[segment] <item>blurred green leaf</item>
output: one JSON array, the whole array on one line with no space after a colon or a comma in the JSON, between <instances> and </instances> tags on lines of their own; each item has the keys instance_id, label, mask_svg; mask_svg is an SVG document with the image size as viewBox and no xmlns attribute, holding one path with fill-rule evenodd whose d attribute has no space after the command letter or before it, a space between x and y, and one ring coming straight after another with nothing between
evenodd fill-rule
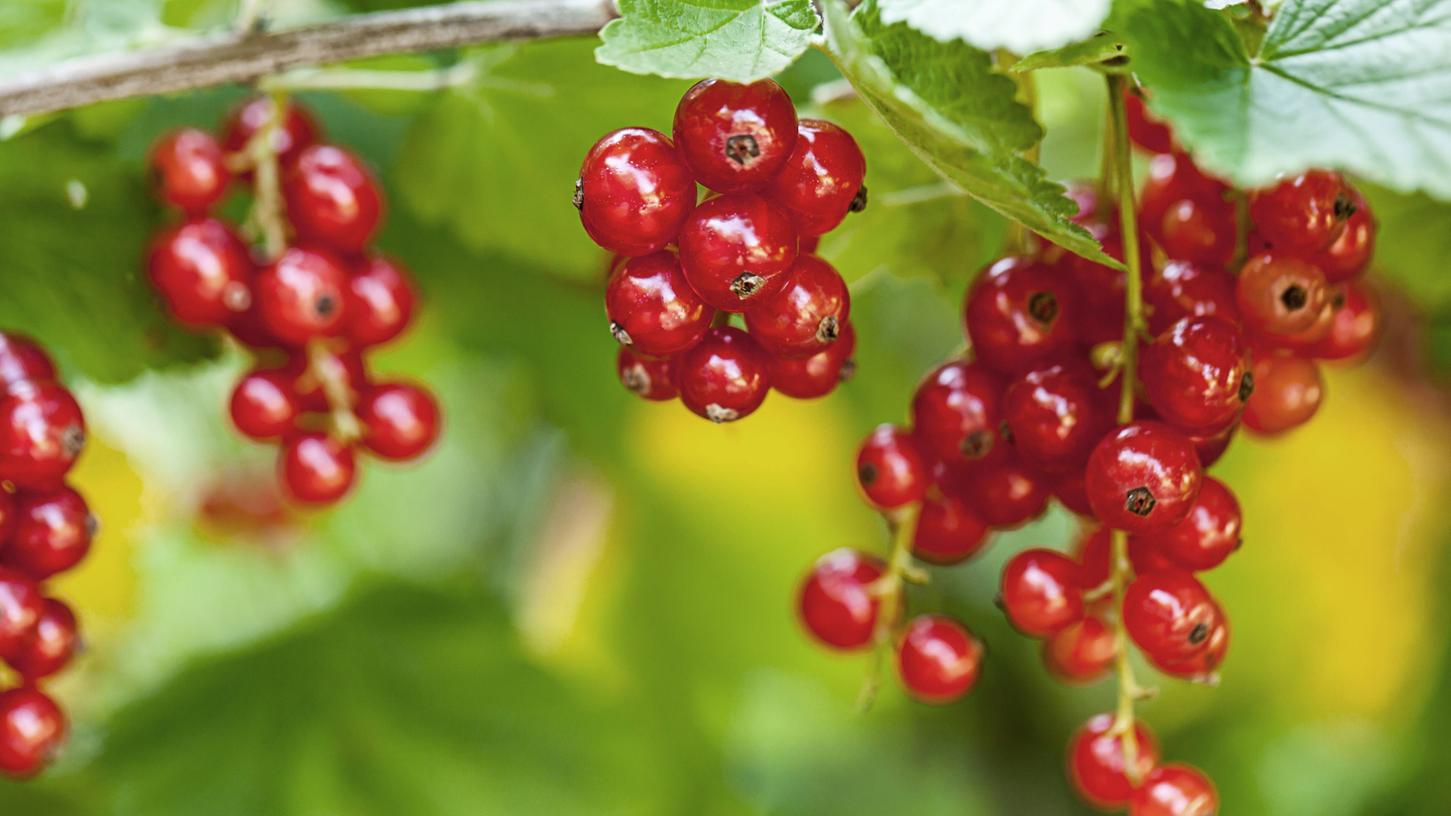
<instances>
[{"instance_id":1,"label":"blurred green leaf","mask_svg":"<svg viewBox=\"0 0 1451 816\"><path fill-rule=\"evenodd\" d=\"M1446 273L1445 260L1451 256L1451 204L1437 201L1422 193L1403 195L1379 186L1361 184L1361 189L1368 199L1379 227L1374 262L1376 278L1391 282L1409 296L1418 309L1428 312L1451 310L1451 276Z\"/></svg>"},{"instance_id":2,"label":"blurred green leaf","mask_svg":"<svg viewBox=\"0 0 1451 816\"><path fill-rule=\"evenodd\" d=\"M599 62L634 73L676 78L718 77L745 83L767 77L786 68L807 49L820 21L810 0L621 0L618 5L621 17L608 23L600 33L602 43L594 54Z\"/></svg>"}]
</instances>

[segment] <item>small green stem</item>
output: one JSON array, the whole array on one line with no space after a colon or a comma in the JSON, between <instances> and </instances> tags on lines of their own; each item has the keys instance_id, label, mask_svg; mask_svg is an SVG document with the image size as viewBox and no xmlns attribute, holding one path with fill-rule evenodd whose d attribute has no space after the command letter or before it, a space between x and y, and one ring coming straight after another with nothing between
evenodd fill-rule
<instances>
[{"instance_id":1,"label":"small green stem","mask_svg":"<svg viewBox=\"0 0 1451 816\"><path fill-rule=\"evenodd\" d=\"M858 699L858 707L862 712L870 709L876 698L886 657L892 650L896 624L905 606L904 590L906 581L921 574L914 567L911 549L920 513L920 504L912 504L898 511L889 518L893 537L891 551L884 574L871 585L870 590L878 599L877 618L873 635L874 649Z\"/></svg>"},{"instance_id":2,"label":"small green stem","mask_svg":"<svg viewBox=\"0 0 1451 816\"><path fill-rule=\"evenodd\" d=\"M251 138L243 150L242 164L253 171L254 196L248 222L261 239L267 260L275 260L286 249L287 229L285 218L285 205L282 199L278 158L273 148L277 131L282 127L288 102L286 92L276 91L270 94L271 108L269 119Z\"/></svg>"}]
</instances>

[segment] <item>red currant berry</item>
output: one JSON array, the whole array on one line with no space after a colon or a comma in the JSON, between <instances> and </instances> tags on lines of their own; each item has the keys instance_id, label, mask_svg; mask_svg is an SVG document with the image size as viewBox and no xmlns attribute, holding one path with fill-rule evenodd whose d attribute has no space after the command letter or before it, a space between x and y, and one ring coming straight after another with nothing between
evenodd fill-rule
<instances>
[{"instance_id":1,"label":"red currant berry","mask_svg":"<svg viewBox=\"0 0 1451 816\"><path fill-rule=\"evenodd\" d=\"M435 442L440 432L440 411L434 398L425 388L407 383L393 382L369 386L362 391L355 409L356 416L363 425L362 443L374 454L388 460L403 461L415 459L428 450Z\"/></svg>"},{"instance_id":2,"label":"red currant berry","mask_svg":"<svg viewBox=\"0 0 1451 816\"><path fill-rule=\"evenodd\" d=\"M1153 116L1148 112L1143 91L1136 89L1125 89L1124 99L1129 137L1139 148L1154 153L1165 153L1172 149L1174 140L1169 125Z\"/></svg>"},{"instance_id":3,"label":"red currant berry","mask_svg":"<svg viewBox=\"0 0 1451 816\"><path fill-rule=\"evenodd\" d=\"M1052 267L1031 258L1011 256L997 261L980 274L969 289L965 310L967 332L978 360L1005 374L1019 373L1074 345L1071 287Z\"/></svg>"},{"instance_id":4,"label":"red currant berry","mask_svg":"<svg viewBox=\"0 0 1451 816\"><path fill-rule=\"evenodd\" d=\"M1103 200L1102 191L1096 181L1077 179L1065 182L1064 195L1076 204L1077 210L1071 221L1085 226L1102 220L1111 215Z\"/></svg>"},{"instance_id":5,"label":"red currant berry","mask_svg":"<svg viewBox=\"0 0 1451 816\"><path fill-rule=\"evenodd\" d=\"M840 224L849 211L858 211L865 207L865 160L858 145L847 131L829 122L805 118L799 122L795 147L779 173L771 181L766 195L791 214L802 236L818 236L830 231Z\"/></svg>"},{"instance_id":6,"label":"red currant berry","mask_svg":"<svg viewBox=\"0 0 1451 816\"><path fill-rule=\"evenodd\" d=\"M1265 253L1249 258L1240 272L1236 292L1237 305L1246 324L1252 330L1274 335L1292 335L1309 329L1318 318L1325 304L1327 285L1321 271L1311 263L1279 253Z\"/></svg>"},{"instance_id":7,"label":"red currant berry","mask_svg":"<svg viewBox=\"0 0 1451 816\"><path fill-rule=\"evenodd\" d=\"M244 435L256 440L264 440L279 437L293 428L301 411L299 398L293 390L294 376L283 370L271 369L250 371L237 384L230 399L229 412L234 426Z\"/></svg>"},{"instance_id":8,"label":"red currant berry","mask_svg":"<svg viewBox=\"0 0 1451 816\"><path fill-rule=\"evenodd\" d=\"M755 411L765 399L770 387L771 359L749 334L737 328L727 326L711 328L697 345L679 355L674 362L681 402L693 412L716 423L735 421Z\"/></svg>"},{"instance_id":9,"label":"red currant berry","mask_svg":"<svg viewBox=\"0 0 1451 816\"><path fill-rule=\"evenodd\" d=\"M1148 575L1169 572L1178 572L1184 569L1165 557L1159 549L1150 543L1150 539L1139 536L1133 536L1128 543L1128 554L1133 573L1137 575Z\"/></svg>"},{"instance_id":10,"label":"red currant berry","mask_svg":"<svg viewBox=\"0 0 1451 816\"><path fill-rule=\"evenodd\" d=\"M1196 434L1191 433L1187 436L1195 446L1201 465L1207 469L1217 462L1227 450L1234 437L1239 425L1235 424L1219 431Z\"/></svg>"},{"instance_id":11,"label":"red currant berry","mask_svg":"<svg viewBox=\"0 0 1451 816\"><path fill-rule=\"evenodd\" d=\"M661 250L674 241L684 221L696 204L697 194L695 181L684 161L667 136L655 130L635 127L617 130L607 134L594 145L584 159L576 189L575 204L580 211L582 224L592 240L611 252L630 257L646 255Z\"/></svg>"},{"instance_id":12,"label":"red currant berry","mask_svg":"<svg viewBox=\"0 0 1451 816\"><path fill-rule=\"evenodd\" d=\"M1144 348L1138 370L1144 389L1144 396L1161 419L1180 428L1196 431L1211 431L1223 429L1237 418L1253 390L1249 348L1235 325L1211 316L1181 319Z\"/></svg>"},{"instance_id":13,"label":"red currant berry","mask_svg":"<svg viewBox=\"0 0 1451 816\"><path fill-rule=\"evenodd\" d=\"M1183 570L1202 571L1217 567L1241 546L1242 521L1240 507L1233 493L1225 484L1212 477L1205 477L1200 491L1187 517L1169 529L1146 537L1145 544Z\"/></svg>"},{"instance_id":14,"label":"red currant berry","mask_svg":"<svg viewBox=\"0 0 1451 816\"><path fill-rule=\"evenodd\" d=\"M1255 391L1244 408L1243 425L1259 435L1272 435L1288 431L1305 423L1316 413L1323 399L1324 387L1318 367L1315 362L1296 357L1264 356L1254 364Z\"/></svg>"},{"instance_id":15,"label":"red currant berry","mask_svg":"<svg viewBox=\"0 0 1451 816\"><path fill-rule=\"evenodd\" d=\"M249 308L233 315L226 325L227 329L239 343L253 349L282 349L285 344L271 333L263 321L257 301L254 297Z\"/></svg>"},{"instance_id":16,"label":"red currant berry","mask_svg":"<svg viewBox=\"0 0 1451 816\"><path fill-rule=\"evenodd\" d=\"M368 244L380 224L383 213L383 201L377 183L362 161L349 151L332 145L316 144L303 149L285 168L282 184L289 219L302 240L316 241L344 252L359 252Z\"/></svg>"},{"instance_id":17,"label":"red currant berry","mask_svg":"<svg viewBox=\"0 0 1451 816\"><path fill-rule=\"evenodd\" d=\"M915 698L923 702L938 704L948 703L967 693L977 681L983 654L982 644L959 623L944 615L921 615L908 622L898 650L898 668L904 687Z\"/></svg>"},{"instance_id":18,"label":"red currant berry","mask_svg":"<svg viewBox=\"0 0 1451 816\"><path fill-rule=\"evenodd\" d=\"M1075 541L1074 553L1079 565L1081 582L1084 587L1089 589L1099 587L1109 580L1112 568L1112 531L1105 527L1086 528Z\"/></svg>"},{"instance_id":19,"label":"red currant berry","mask_svg":"<svg viewBox=\"0 0 1451 816\"><path fill-rule=\"evenodd\" d=\"M1016 528L1042 515L1046 510L1048 489L1043 477L1014 454L997 461L976 463L965 469L958 479L958 495L965 501L992 527L1003 529Z\"/></svg>"},{"instance_id":20,"label":"red currant berry","mask_svg":"<svg viewBox=\"0 0 1451 816\"><path fill-rule=\"evenodd\" d=\"M348 286L344 294L346 319L345 334L352 345L359 348L384 344L400 335L412 319L416 299L407 269L397 260L380 256L371 256L362 261L349 277Z\"/></svg>"},{"instance_id":21,"label":"red currant berry","mask_svg":"<svg viewBox=\"0 0 1451 816\"><path fill-rule=\"evenodd\" d=\"M958 464L988 459L1001 460L1008 448L1001 444L998 435L1001 418L1000 407L1005 386L1001 378L982 364L954 361L943 365L927 376L918 387L912 402L913 425L925 451L941 461Z\"/></svg>"},{"instance_id":22,"label":"red currant berry","mask_svg":"<svg viewBox=\"0 0 1451 816\"><path fill-rule=\"evenodd\" d=\"M697 344L705 334L715 314L691 289L675 256L667 251L629 259L615 269L606 285L605 304L611 333L617 341L642 355L665 356L682 351Z\"/></svg>"},{"instance_id":23,"label":"red currant berry","mask_svg":"<svg viewBox=\"0 0 1451 816\"><path fill-rule=\"evenodd\" d=\"M1330 246L1314 255L1312 260L1323 272L1329 282L1336 283L1348 281L1359 276L1366 270L1374 253L1377 226L1368 204L1359 194L1352 191L1352 198L1355 204L1355 212L1346 220L1343 232Z\"/></svg>"},{"instance_id":24,"label":"red currant berry","mask_svg":"<svg viewBox=\"0 0 1451 816\"><path fill-rule=\"evenodd\" d=\"M1046 639L1043 646L1043 659L1048 670L1061 681L1076 684L1089 683L1099 679L1109 672L1117 654L1115 634L1110 626L1097 616L1090 615L1069 624Z\"/></svg>"},{"instance_id":25,"label":"red currant berry","mask_svg":"<svg viewBox=\"0 0 1451 816\"><path fill-rule=\"evenodd\" d=\"M189 213L202 213L221 199L230 181L221 147L213 136L197 128L185 128L163 136L152 148L149 158L159 198Z\"/></svg>"},{"instance_id":26,"label":"red currant berry","mask_svg":"<svg viewBox=\"0 0 1451 816\"><path fill-rule=\"evenodd\" d=\"M152 243L148 261L149 278L173 317L184 324L196 327L218 326L226 323L248 308L251 302L250 284L254 269L246 247L238 236L221 221L211 218L197 218L179 224L160 233Z\"/></svg>"},{"instance_id":27,"label":"red currant berry","mask_svg":"<svg viewBox=\"0 0 1451 816\"><path fill-rule=\"evenodd\" d=\"M1227 264L1234 255L1236 236L1235 208L1227 201L1182 199L1170 205L1158 225L1157 236L1164 251L1170 258L1189 260L1215 266Z\"/></svg>"},{"instance_id":28,"label":"red currant berry","mask_svg":"<svg viewBox=\"0 0 1451 816\"><path fill-rule=\"evenodd\" d=\"M1252 193L1249 200L1249 214L1257 230L1266 241L1277 249L1295 252L1317 252L1325 249L1340 237L1346 222L1355 211L1355 200L1339 174L1326 171L1310 171L1281 181L1269 188Z\"/></svg>"},{"instance_id":29,"label":"red currant berry","mask_svg":"<svg viewBox=\"0 0 1451 816\"><path fill-rule=\"evenodd\" d=\"M32 775L53 758L65 738L67 726L63 713L52 699L34 688L20 687L0 693L0 771L15 777L24 777Z\"/></svg>"},{"instance_id":30,"label":"red currant berry","mask_svg":"<svg viewBox=\"0 0 1451 816\"><path fill-rule=\"evenodd\" d=\"M1124 294L1126 275L1122 270L1094 262L1072 254L1064 254L1054 266L1071 281L1076 307L1074 312L1077 323L1074 329L1083 345L1091 346L1121 338L1124 324ZM1117 224L1108 221L1089 221L1083 225L1103 245L1104 253L1122 261L1122 243ZM1115 218L1117 213L1110 211L1104 217Z\"/></svg>"},{"instance_id":31,"label":"red currant berry","mask_svg":"<svg viewBox=\"0 0 1451 816\"><path fill-rule=\"evenodd\" d=\"M248 100L232 111L223 124L223 147L227 153L237 153L245 150L254 135L269 125L274 115L273 101L268 97L260 96ZM271 148L284 166L301 150L315 143L319 137L320 129L310 115L301 106L289 103L285 109L281 123L273 132Z\"/></svg>"},{"instance_id":32,"label":"red currant berry","mask_svg":"<svg viewBox=\"0 0 1451 816\"><path fill-rule=\"evenodd\" d=\"M303 412L327 412L333 407L324 385L324 379L335 380L349 408L357 401L359 393L369 384L362 356L354 351L335 353L324 348L311 351L295 350L290 352L285 363L279 370L293 378L290 389L296 396Z\"/></svg>"},{"instance_id":33,"label":"red currant berry","mask_svg":"<svg viewBox=\"0 0 1451 816\"><path fill-rule=\"evenodd\" d=\"M913 553L920 559L934 564L949 565L963 561L980 551L988 540L990 528L964 501L952 495L928 496L923 502L913 538Z\"/></svg>"},{"instance_id":34,"label":"red currant berry","mask_svg":"<svg viewBox=\"0 0 1451 816\"><path fill-rule=\"evenodd\" d=\"M3 563L39 580L67 570L79 563L88 553L98 525L82 496L72 488L63 486L57 490L37 493L22 492L17 503L17 522L13 537L3 552Z\"/></svg>"},{"instance_id":35,"label":"red currant berry","mask_svg":"<svg viewBox=\"0 0 1451 816\"><path fill-rule=\"evenodd\" d=\"M1180 570L1168 570L1139 575L1126 589L1123 605L1124 623L1131 638L1147 654L1159 660L1171 661L1187 659L1203 651L1214 629L1223 617L1208 589L1188 572Z\"/></svg>"},{"instance_id":36,"label":"red currant berry","mask_svg":"<svg viewBox=\"0 0 1451 816\"><path fill-rule=\"evenodd\" d=\"M837 340L849 313L850 297L846 283L829 263L813 255L799 255L788 273L784 288L769 296L757 299L744 311L745 323L752 336L772 354L782 357L809 357L827 348Z\"/></svg>"},{"instance_id":37,"label":"red currant berry","mask_svg":"<svg viewBox=\"0 0 1451 816\"><path fill-rule=\"evenodd\" d=\"M1328 333L1309 351L1313 356L1328 360L1354 360L1366 356L1374 346L1379 336L1382 321L1379 305L1368 288L1361 282L1353 281L1342 285L1332 297L1333 314Z\"/></svg>"},{"instance_id":38,"label":"red currant berry","mask_svg":"<svg viewBox=\"0 0 1451 816\"><path fill-rule=\"evenodd\" d=\"M1169 764L1154 769L1134 792L1130 802L1129 816L1215 816L1219 811L1218 793L1210 781L1202 772L1187 765Z\"/></svg>"},{"instance_id":39,"label":"red currant berry","mask_svg":"<svg viewBox=\"0 0 1451 816\"><path fill-rule=\"evenodd\" d=\"M1091 516L1092 512L1085 489L1082 471L1072 471L1059 476L1050 481L1050 489L1052 494L1066 510L1081 516Z\"/></svg>"},{"instance_id":40,"label":"red currant berry","mask_svg":"<svg viewBox=\"0 0 1451 816\"><path fill-rule=\"evenodd\" d=\"M1003 392L1002 413L1015 448L1023 458L1037 466L1048 468L1083 464L1093 447L1112 426L1113 420L1102 391L1094 380L1093 372L1084 366L1060 364L1030 370L1018 378Z\"/></svg>"},{"instance_id":41,"label":"red currant berry","mask_svg":"<svg viewBox=\"0 0 1451 816\"><path fill-rule=\"evenodd\" d=\"M765 298L785 286L788 272L797 256L797 237L789 216L775 205L755 195L723 195L703 202L686 220L679 234L680 260L690 286L711 306L733 312L743 311L749 303Z\"/></svg>"},{"instance_id":42,"label":"red currant berry","mask_svg":"<svg viewBox=\"0 0 1451 816\"><path fill-rule=\"evenodd\" d=\"M1141 191L1139 208L1140 222L1153 228L1163 224L1165 216L1173 205L1186 199L1198 202L1223 202L1229 190L1226 184L1201 172L1186 154L1174 152L1165 152L1154 156L1149 163L1147 177Z\"/></svg>"},{"instance_id":43,"label":"red currant berry","mask_svg":"<svg viewBox=\"0 0 1451 816\"><path fill-rule=\"evenodd\" d=\"M1062 553L1045 549L1028 549L1014 556L1003 568L1001 586L1001 604L1011 623L1024 634L1036 637L1049 636L1081 618L1084 611L1082 577L1078 564Z\"/></svg>"},{"instance_id":44,"label":"red currant berry","mask_svg":"<svg viewBox=\"0 0 1451 816\"><path fill-rule=\"evenodd\" d=\"M1235 324L1239 320L1234 278L1222 270L1185 261L1171 261L1146 281L1144 293L1145 302L1149 308L1149 328L1156 336L1186 317L1216 317Z\"/></svg>"},{"instance_id":45,"label":"red currant berry","mask_svg":"<svg viewBox=\"0 0 1451 816\"><path fill-rule=\"evenodd\" d=\"M300 503L321 505L332 504L347 494L354 484L356 471L354 454L350 447L326 434L319 432L298 432L287 438L282 444L279 460L281 482L291 498Z\"/></svg>"},{"instance_id":46,"label":"red currant berry","mask_svg":"<svg viewBox=\"0 0 1451 816\"><path fill-rule=\"evenodd\" d=\"M27 639L31 635L44 612L43 597L34 580L22 573L7 567L0 567L0 657L7 659L21 652Z\"/></svg>"},{"instance_id":47,"label":"red currant berry","mask_svg":"<svg viewBox=\"0 0 1451 816\"><path fill-rule=\"evenodd\" d=\"M1072 782L1081 796L1092 805L1105 809L1120 808L1128 804L1134 788L1129 776L1122 735L1115 732L1113 714L1101 714L1092 718L1074 734L1069 747L1069 771ZM1143 779L1157 766L1159 759L1158 744L1152 733L1142 722L1135 721L1132 726L1136 745L1134 769L1138 778Z\"/></svg>"},{"instance_id":48,"label":"red currant berry","mask_svg":"<svg viewBox=\"0 0 1451 816\"><path fill-rule=\"evenodd\" d=\"M1182 433L1160 423L1137 421L1120 427L1106 435L1090 455L1085 476L1085 488L1096 517L1105 525L1135 533L1164 529L1177 523L1187 515L1200 488L1203 472L1195 446Z\"/></svg>"},{"instance_id":49,"label":"red currant berry","mask_svg":"<svg viewBox=\"0 0 1451 816\"><path fill-rule=\"evenodd\" d=\"M775 81L764 79L747 85L716 79L708 79L698 83L684 94L675 112L673 134L679 151L699 182L714 191L726 193L748 192L764 187L783 169L796 146L798 126L794 105L785 91Z\"/></svg>"},{"instance_id":50,"label":"red currant berry","mask_svg":"<svg viewBox=\"0 0 1451 816\"><path fill-rule=\"evenodd\" d=\"M1218 668L1226 657L1230 639L1228 623L1220 610L1219 620L1209 636L1205 646L1202 650L1187 658L1165 658L1151 654L1147 655L1155 668L1171 676L1202 682L1212 682Z\"/></svg>"},{"instance_id":51,"label":"red currant berry","mask_svg":"<svg viewBox=\"0 0 1451 816\"><path fill-rule=\"evenodd\" d=\"M674 399L678 394L674 373L674 358L652 358L637 354L626 347L621 347L618 352L616 369L619 379L626 389L646 400L659 401Z\"/></svg>"},{"instance_id":52,"label":"red currant berry","mask_svg":"<svg viewBox=\"0 0 1451 816\"><path fill-rule=\"evenodd\" d=\"M0 393L8 392L21 385L32 382L56 379L56 369L48 354L31 338L14 332L0 332Z\"/></svg>"},{"instance_id":53,"label":"red currant berry","mask_svg":"<svg viewBox=\"0 0 1451 816\"><path fill-rule=\"evenodd\" d=\"M834 390L837 385L849 379L855 371L855 363L852 357L856 343L854 330L848 321L842 323L838 339L824 350L805 358L777 358L773 360L770 377L773 388L785 395L799 399L809 399L824 396Z\"/></svg>"},{"instance_id":54,"label":"red currant berry","mask_svg":"<svg viewBox=\"0 0 1451 816\"><path fill-rule=\"evenodd\" d=\"M916 439L906 430L891 424L881 424L862 443L857 458L857 474L859 484L867 501L880 510L887 511L923 501L929 477L929 463L921 453Z\"/></svg>"},{"instance_id":55,"label":"red currant berry","mask_svg":"<svg viewBox=\"0 0 1451 816\"><path fill-rule=\"evenodd\" d=\"M345 316L345 293L349 285L343 263L330 253L316 248L290 247L275 261L261 270L256 279L255 290L260 316L270 334L287 343L301 344L313 338L335 335L343 329Z\"/></svg>"},{"instance_id":56,"label":"red currant berry","mask_svg":"<svg viewBox=\"0 0 1451 816\"><path fill-rule=\"evenodd\" d=\"M842 548L828 553L819 559L803 582L799 595L798 609L802 622L813 637L823 644L837 649L848 650L863 648L871 642L877 621L879 601L872 591L872 584L884 574L885 566L879 559L854 550Z\"/></svg>"},{"instance_id":57,"label":"red currant berry","mask_svg":"<svg viewBox=\"0 0 1451 816\"><path fill-rule=\"evenodd\" d=\"M55 382L42 382L16 391L0 401L0 479L9 480L18 487L44 489L57 485L74 464L85 445L85 422L80 408L68 390Z\"/></svg>"},{"instance_id":58,"label":"red currant berry","mask_svg":"<svg viewBox=\"0 0 1451 816\"><path fill-rule=\"evenodd\" d=\"M56 599L46 599L43 604L43 611L34 629L19 651L7 659L11 666L27 681L32 681L55 674L69 663L76 649L78 638L78 624L75 615L67 605Z\"/></svg>"}]
</instances>

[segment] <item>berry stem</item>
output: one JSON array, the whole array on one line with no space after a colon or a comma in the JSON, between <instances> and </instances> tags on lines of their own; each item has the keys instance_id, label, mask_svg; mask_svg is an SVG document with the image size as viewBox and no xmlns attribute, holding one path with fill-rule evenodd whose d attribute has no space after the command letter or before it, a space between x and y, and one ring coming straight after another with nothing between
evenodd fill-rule
<instances>
[{"instance_id":1,"label":"berry stem","mask_svg":"<svg viewBox=\"0 0 1451 816\"><path fill-rule=\"evenodd\" d=\"M308 373L320 384L329 407L333 436L346 445L362 437L362 425L353 411L353 400L346 383L347 376L342 363L327 347L322 341L314 340L307 345L308 363Z\"/></svg>"},{"instance_id":2,"label":"berry stem","mask_svg":"<svg viewBox=\"0 0 1451 816\"><path fill-rule=\"evenodd\" d=\"M450 67L424 71L378 70L342 68L306 68L264 78L258 82L258 87L264 91L337 90L379 90L409 92L430 92L462 86L474 80L478 74L477 64L471 61L462 61Z\"/></svg>"},{"instance_id":3,"label":"berry stem","mask_svg":"<svg viewBox=\"0 0 1451 816\"><path fill-rule=\"evenodd\" d=\"M911 548L922 506L914 503L896 511L887 518L892 535L892 547L884 574L873 583L870 589L878 598L878 611L873 635L874 645L873 654L858 699L858 710L868 711L875 701L880 685L885 658L891 652L895 625L904 606L905 583L909 580L920 583L926 580L913 563Z\"/></svg>"},{"instance_id":4,"label":"berry stem","mask_svg":"<svg viewBox=\"0 0 1451 816\"><path fill-rule=\"evenodd\" d=\"M1111 151L1106 151L1106 169L1113 169L1112 185L1117 195L1126 274L1125 297L1125 319L1120 354L1120 396L1117 419L1120 425L1133 421L1139 338L1144 329L1140 249L1134 195L1133 169L1124 99L1125 81L1121 75L1109 74L1107 80L1110 113L1107 134L1111 141ZM1129 639L1123 613L1124 595L1130 569L1127 534L1124 530L1113 530L1111 538L1111 592L1113 600L1116 675L1118 681L1117 702L1113 732L1120 736L1129 780L1137 785L1138 751L1134 705L1141 693L1130 659Z\"/></svg>"},{"instance_id":5,"label":"berry stem","mask_svg":"<svg viewBox=\"0 0 1451 816\"><path fill-rule=\"evenodd\" d=\"M244 162L254 170L254 199L248 218L249 226L260 234L267 260L275 260L286 249L287 233L277 154L273 148L276 133L283 123L288 102L286 92L275 91L270 94L272 109L268 120L249 140L244 150Z\"/></svg>"}]
</instances>

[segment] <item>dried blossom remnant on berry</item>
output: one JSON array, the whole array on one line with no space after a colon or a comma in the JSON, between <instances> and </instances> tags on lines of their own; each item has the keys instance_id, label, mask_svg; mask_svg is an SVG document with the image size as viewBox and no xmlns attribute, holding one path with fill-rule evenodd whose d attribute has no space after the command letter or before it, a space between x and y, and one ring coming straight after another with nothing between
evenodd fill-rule
<instances>
[{"instance_id":1,"label":"dried blossom remnant on berry","mask_svg":"<svg viewBox=\"0 0 1451 816\"><path fill-rule=\"evenodd\" d=\"M744 300L757 293L765 285L765 280L762 276L751 273L742 273L731 282L729 290L740 299Z\"/></svg>"},{"instance_id":2,"label":"dried blossom remnant on berry","mask_svg":"<svg viewBox=\"0 0 1451 816\"><path fill-rule=\"evenodd\" d=\"M717 424L734 421L740 418L739 412L733 409L727 408L714 403L710 403L705 408L706 418Z\"/></svg>"},{"instance_id":3,"label":"dried blossom remnant on berry","mask_svg":"<svg viewBox=\"0 0 1451 816\"><path fill-rule=\"evenodd\" d=\"M572 203L575 208L582 211L584 200L584 196L582 188L582 178L577 178L575 182L572 198Z\"/></svg>"},{"instance_id":4,"label":"dried blossom remnant on berry","mask_svg":"<svg viewBox=\"0 0 1451 816\"><path fill-rule=\"evenodd\" d=\"M858 475L860 482L864 485L869 486L877 480L878 474L876 467L871 464L862 464L858 470Z\"/></svg>"},{"instance_id":5,"label":"dried blossom remnant on berry","mask_svg":"<svg viewBox=\"0 0 1451 816\"><path fill-rule=\"evenodd\" d=\"M627 390L638 395L644 395L650 392L651 386L651 379L643 364L635 363L621 371L621 382Z\"/></svg>"},{"instance_id":6,"label":"dried blossom remnant on berry","mask_svg":"<svg viewBox=\"0 0 1451 816\"><path fill-rule=\"evenodd\" d=\"M86 434L83 428L77 424L70 424L62 432L60 438L63 453L68 458L74 458L79 455L85 445L86 439Z\"/></svg>"},{"instance_id":7,"label":"dried blossom remnant on berry","mask_svg":"<svg viewBox=\"0 0 1451 816\"><path fill-rule=\"evenodd\" d=\"M844 383L850 380L856 373L857 365L854 359L847 359L842 365L838 373L838 383Z\"/></svg>"},{"instance_id":8,"label":"dried blossom remnant on berry","mask_svg":"<svg viewBox=\"0 0 1451 816\"><path fill-rule=\"evenodd\" d=\"M728 137L726 141L725 154L728 158L740 165L746 165L749 160L760 156L761 151L756 139L748 134L736 134Z\"/></svg>"},{"instance_id":9,"label":"dried blossom remnant on berry","mask_svg":"<svg viewBox=\"0 0 1451 816\"><path fill-rule=\"evenodd\" d=\"M1027 306L1028 313L1037 321L1045 325L1051 323L1058 314L1059 307L1055 296L1050 292L1034 292L1029 298Z\"/></svg>"},{"instance_id":10,"label":"dried blossom remnant on berry","mask_svg":"<svg viewBox=\"0 0 1451 816\"><path fill-rule=\"evenodd\" d=\"M824 343L830 343L835 341L839 335L839 321L834 315L828 315L821 320L815 335L818 341Z\"/></svg>"},{"instance_id":11,"label":"dried blossom remnant on berry","mask_svg":"<svg viewBox=\"0 0 1451 816\"><path fill-rule=\"evenodd\" d=\"M987 455L993 444L993 435L989 432L981 429L969 433L964 437L960 447L962 454L969 459L979 459Z\"/></svg>"},{"instance_id":12,"label":"dried blossom remnant on berry","mask_svg":"<svg viewBox=\"0 0 1451 816\"><path fill-rule=\"evenodd\" d=\"M1254 390L1254 379L1252 371L1245 371L1242 377L1238 390L1238 396L1241 402L1247 402Z\"/></svg>"},{"instance_id":13,"label":"dried blossom remnant on berry","mask_svg":"<svg viewBox=\"0 0 1451 816\"><path fill-rule=\"evenodd\" d=\"M629 333L618 322L612 321L609 324L609 330L614 339L623 346L632 346L633 340Z\"/></svg>"},{"instance_id":14,"label":"dried blossom remnant on berry","mask_svg":"<svg viewBox=\"0 0 1451 816\"><path fill-rule=\"evenodd\" d=\"M1305 307L1308 302L1308 293L1303 286L1296 284L1287 287L1281 295L1281 302L1288 309L1294 311Z\"/></svg>"},{"instance_id":15,"label":"dried blossom remnant on berry","mask_svg":"<svg viewBox=\"0 0 1451 816\"><path fill-rule=\"evenodd\" d=\"M850 212L857 213L863 212L866 208L868 203L868 192L867 188L864 184L858 190L851 201L848 208Z\"/></svg>"},{"instance_id":16,"label":"dried blossom remnant on berry","mask_svg":"<svg viewBox=\"0 0 1451 816\"><path fill-rule=\"evenodd\" d=\"M1209 625L1203 622L1199 622L1193 627L1188 636L1188 642L1192 645L1198 645L1204 642L1209 636L1211 631Z\"/></svg>"},{"instance_id":17,"label":"dried blossom remnant on berry","mask_svg":"<svg viewBox=\"0 0 1451 816\"><path fill-rule=\"evenodd\" d=\"M1127 511L1141 517L1147 517L1152 511L1158 502L1148 487L1140 486L1127 491L1124 506Z\"/></svg>"}]
</instances>

